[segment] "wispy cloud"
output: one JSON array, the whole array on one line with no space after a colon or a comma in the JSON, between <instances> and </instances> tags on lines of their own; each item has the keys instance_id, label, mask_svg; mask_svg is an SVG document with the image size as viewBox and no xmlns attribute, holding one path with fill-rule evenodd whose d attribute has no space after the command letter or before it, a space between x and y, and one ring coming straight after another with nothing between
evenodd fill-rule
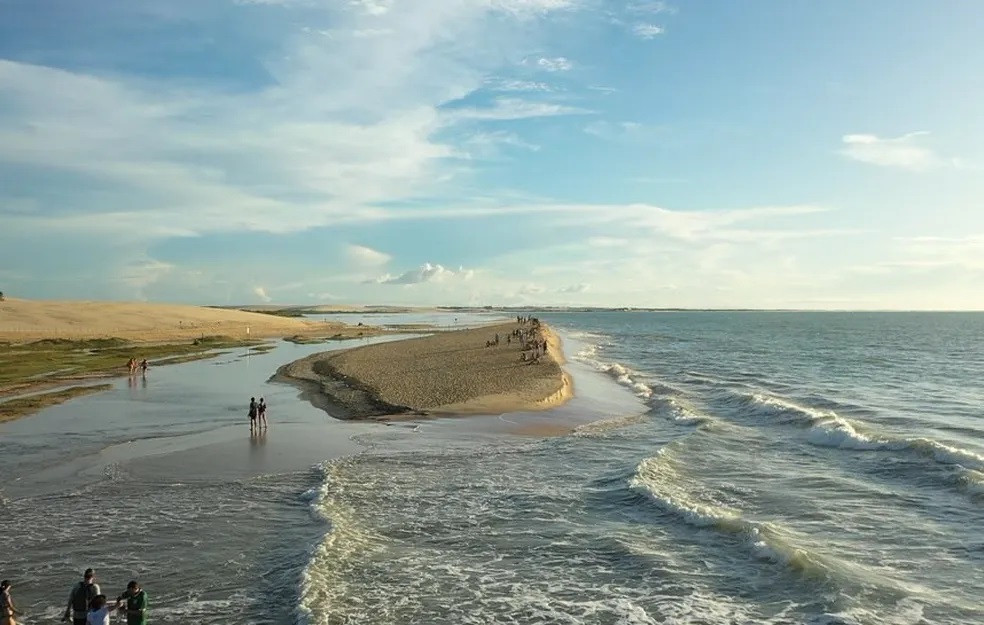
<instances>
[{"instance_id":1,"label":"wispy cloud","mask_svg":"<svg viewBox=\"0 0 984 625\"><path fill-rule=\"evenodd\" d=\"M928 131L919 131L906 134L897 138L883 139L871 134L847 134L841 139L844 146L840 153L854 160L878 166L897 168L913 171L923 172L942 166L945 162L929 148L919 144L920 138L929 135Z\"/></svg>"},{"instance_id":2,"label":"wispy cloud","mask_svg":"<svg viewBox=\"0 0 984 625\"><path fill-rule=\"evenodd\" d=\"M526 59L525 64L533 66L548 72L563 72L570 71L574 66L572 61L565 57L540 57L533 59Z\"/></svg>"},{"instance_id":3,"label":"wispy cloud","mask_svg":"<svg viewBox=\"0 0 984 625\"><path fill-rule=\"evenodd\" d=\"M458 109L449 113L448 118L459 120L513 120L564 115L581 115L594 113L590 110L557 103L501 97L495 99L490 107Z\"/></svg>"},{"instance_id":4,"label":"wispy cloud","mask_svg":"<svg viewBox=\"0 0 984 625\"><path fill-rule=\"evenodd\" d=\"M586 283L578 283L561 288L558 292L563 293L569 294L576 293L582 293L586 292L590 289L590 285Z\"/></svg>"},{"instance_id":5,"label":"wispy cloud","mask_svg":"<svg viewBox=\"0 0 984 625\"><path fill-rule=\"evenodd\" d=\"M497 79L488 81L490 89L503 92L549 92L553 90L551 86L544 82L510 79Z\"/></svg>"},{"instance_id":6,"label":"wispy cloud","mask_svg":"<svg viewBox=\"0 0 984 625\"><path fill-rule=\"evenodd\" d=\"M264 302L270 303L272 299L267 293L264 287L260 286L255 286L253 289L253 293Z\"/></svg>"},{"instance_id":7,"label":"wispy cloud","mask_svg":"<svg viewBox=\"0 0 984 625\"><path fill-rule=\"evenodd\" d=\"M632 32L638 37L644 39L653 39L665 33L665 28L656 24L646 23L637 23L632 28Z\"/></svg>"},{"instance_id":8,"label":"wispy cloud","mask_svg":"<svg viewBox=\"0 0 984 625\"><path fill-rule=\"evenodd\" d=\"M679 10L674 6L662 0L633 0L626 5L627 12L645 14L674 14Z\"/></svg>"},{"instance_id":9,"label":"wispy cloud","mask_svg":"<svg viewBox=\"0 0 984 625\"><path fill-rule=\"evenodd\" d=\"M390 261L391 257L390 255L362 245L349 245L346 249L346 254L349 260L358 266L367 267L377 267L385 264Z\"/></svg>"}]
</instances>

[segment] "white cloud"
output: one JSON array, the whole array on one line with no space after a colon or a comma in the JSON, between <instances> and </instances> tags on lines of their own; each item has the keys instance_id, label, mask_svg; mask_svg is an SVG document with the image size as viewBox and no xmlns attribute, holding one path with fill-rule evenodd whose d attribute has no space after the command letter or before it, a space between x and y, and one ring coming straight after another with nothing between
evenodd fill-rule
<instances>
[{"instance_id":1,"label":"white cloud","mask_svg":"<svg viewBox=\"0 0 984 625\"><path fill-rule=\"evenodd\" d=\"M570 71L573 67L573 63L565 57L540 57L535 59L527 59L525 64L534 66L542 70L549 72L563 72Z\"/></svg>"},{"instance_id":2,"label":"white cloud","mask_svg":"<svg viewBox=\"0 0 984 625\"><path fill-rule=\"evenodd\" d=\"M627 4L627 10L634 13L663 14L674 14L678 11L675 7L662 0L637 0Z\"/></svg>"},{"instance_id":3,"label":"white cloud","mask_svg":"<svg viewBox=\"0 0 984 625\"><path fill-rule=\"evenodd\" d=\"M553 89L547 84L542 82L511 79L501 79L489 82L490 88L496 91L507 92L549 92Z\"/></svg>"},{"instance_id":4,"label":"white cloud","mask_svg":"<svg viewBox=\"0 0 984 625\"><path fill-rule=\"evenodd\" d=\"M386 264L391 259L390 255L365 246L357 245L349 245L346 249L346 255L352 263L364 267L374 267Z\"/></svg>"},{"instance_id":5,"label":"white cloud","mask_svg":"<svg viewBox=\"0 0 984 625\"><path fill-rule=\"evenodd\" d=\"M849 158L866 163L886 167L890 167L922 172L941 166L943 162L932 150L918 144L919 138L928 135L927 131L909 133L897 138L883 139L871 134L851 134L843 136L842 141L845 146L840 152Z\"/></svg>"},{"instance_id":6,"label":"white cloud","mask_svg":"<svg viewBox=\"0 0 984 625\"><path fill-rule=\"evenodd\" d=\"M476 132L463 141L468 158L492 158L498 156L502 147L534 151L540 150L540 146L527 142L514 133L503 131L495 131L491 132Z\"/></svg>"},{"instance_id":7,"label":"white cloud","mask_svg":"<svg viewBox=\"0 0 984 625\"><path fill-rule=\"evenodd\" d=\"M461 120L507 120L585 112L568 106L505 98L487 109L459 112L441 108L480 88L496 70L515 66L536 43L540 21L525 18L577 7L567 0L484 0L477 2L363 0L339 3L268 0L288 11L298 5L332 23L331 35L272 20L263 40L284 42L281 48L262 60L270 79L268 85L234 92L214 83L170 84L167 79L132 79L123 74L91 75L0 59L0 160L4 162L79 176L84 182L74 186L72 200L18 215L16 229L80 229L134 242L221 232L261 231L280 233L391 216L400 209L377 207L380 203L431 195L453 183L465 165L451 161L460 151L444 130ZM543 91L543 84L503 85L511 89ZM52 98L51 93L71 93L73 98Z\"/></svg>"},{"instance_id":8,"label":"white cloud","mask_svg":"<svg viewBox=\"0 0 984 625\"><path fill-rule=\"evenodd\" d=\"M662 27L654 24L646 23L638 23L633 26L632 31L637 37L648 40L653 39L665 33L665 29Z\"/></svg>"},{"instance_id":9,"label":"white cloud","mask_svg":"<svg viewBox=\"0 0 984 625\"><path fill-rule=\"evenodd\" d=\"M394 285L411 285L432 282L441 282L449 279L456 278L467 280L473 278L473 271L460 268L456 271L437 264L426 263L417 268L409 270L397 276L387 274L372 281L379 284Z\"/></svg>"},{"instance_id":10,"label":"white cloud","mask_svg":"<svg viewBox=\"0 0 984 625\"><path fill-rule=\"evenodd\" d=\"M272 298L268 296L265 289L261 286L255 286L253 289L253 293L259 298L263 301L268 303L268 302L272 301Z\"/></svg>"},{"instance_id":11,"label":"white cloud","mask_svg":"<svg viewBox=\"0 0 984 625\"><path fill-rule=\"evenodd\" d=\"M566 115L580 115L589 114L593 112L586 109L548 102L535 101L513 98L500 97L495 99L491 107L460 109L454 111L451 116L460 120L516 120L520 119Z\"/></svg>"}]
</instances>

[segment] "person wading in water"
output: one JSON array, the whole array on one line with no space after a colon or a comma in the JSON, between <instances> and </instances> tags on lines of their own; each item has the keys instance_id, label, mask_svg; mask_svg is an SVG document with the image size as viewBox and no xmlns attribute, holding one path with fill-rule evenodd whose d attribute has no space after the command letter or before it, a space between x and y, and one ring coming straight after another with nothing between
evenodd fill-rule
<instances>
[{"instance_id":1,"label":"person wading in water","mask_svg":"<svg viewBox=\"0 0 984 625\"><path fill-rule=\"evenodd\" d=\"M147 596L137 581L130 581L125 592L117 598L117 603L118 607L125 600L126 606L125 611L126 615L127 625L146 625L147 621Z\"/></svg>"},{"instance_id":2,"label":"person wading in water","mask_svg":"<svg viewBox=\"0 0 984 625\"><path fill-rule=\"evenodd\" d=\"M12 583L8 580L3 580L0 584L0 625L17 625L15 615L23 614L16 609L10 594Z\"/></svg>"},{"instance_id":3,"label":"person wading in water","mask_svg":"<svg viewBox=\"0 0 984 625\"><path fill-rule=\"evenodd\" d=\"M70 620L76 625L86 625L87 617L91 602L100 592L99 585L95 583L95 577L93 569L89 568L84 573L84 579L76 584L71 591L67 607L62 620L66 622Z\"/></svg>"},{"instance_id":4,"label":"person wading in water","mask_svg":"<svg viewBox=\"0 0 984 625\"><path fill-rule=\"evenodd\" d=\"M249 407L248 414L250 421L250 427L251 431L255 429L258 415L258 406L256 402L255 397L251 397Z\"/></svg>"}]
</instances>

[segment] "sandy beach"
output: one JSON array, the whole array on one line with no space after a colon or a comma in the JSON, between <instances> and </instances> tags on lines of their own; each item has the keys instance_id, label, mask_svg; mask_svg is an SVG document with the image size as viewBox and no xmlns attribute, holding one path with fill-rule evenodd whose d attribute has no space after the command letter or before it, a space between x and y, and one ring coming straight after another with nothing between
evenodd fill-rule
<instances>
[{"instance_id":1,"label":"sandy beach","mask_svg":"<svg viewBox=\"0 0 984 625\"><path fill-rule=\"evenodd\" d=\"M278 377L302 387L308 400L339 418L387 418L409 414L490 414L547 409L561 405L573 396L571 381L560 365L564 362L560 340L546 325L540 327L548 346L547 354L536 364L522 359L522 348L519 339L506 340L518 328L529 330L530 326L513 322L473 329L445 332L425 337L372 345L339 352L316 354L281 367ZM499 334L499 346L485 346Z\"/></svg>"},{"instance_id":2,"label":"sandy beach","mask_svg":"<svg viewBox=\"0 0 984 625\"><path fill-rule=\"evenodd\" d=\"M192 339L205 335L221 335L238 339L317 334L341 330L347 326L240 310L139 302L123 302L7 299L0 302L0 341L19 342L58 338L73 340L112 337L141 342L161 342Z\"/></svg>"}]
</instances>

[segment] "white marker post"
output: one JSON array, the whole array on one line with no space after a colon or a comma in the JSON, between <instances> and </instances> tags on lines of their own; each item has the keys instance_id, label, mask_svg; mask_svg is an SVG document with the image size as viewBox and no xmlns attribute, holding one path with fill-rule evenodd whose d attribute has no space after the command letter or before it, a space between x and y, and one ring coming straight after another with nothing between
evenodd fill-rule
<instances>
[{"instance_id":1,"label":"white marker post","mask_svg":"<svg viewBox=\"0 0 984 625\"><path fill-rule=\"evenodd\" d=\"M248 325L246 329L247 336L247 340L248 342L250 338L250 328ZM249 358L250 354L250 346L249 341L247 344L247 358Z\"/></svg>"}]
</instances>

